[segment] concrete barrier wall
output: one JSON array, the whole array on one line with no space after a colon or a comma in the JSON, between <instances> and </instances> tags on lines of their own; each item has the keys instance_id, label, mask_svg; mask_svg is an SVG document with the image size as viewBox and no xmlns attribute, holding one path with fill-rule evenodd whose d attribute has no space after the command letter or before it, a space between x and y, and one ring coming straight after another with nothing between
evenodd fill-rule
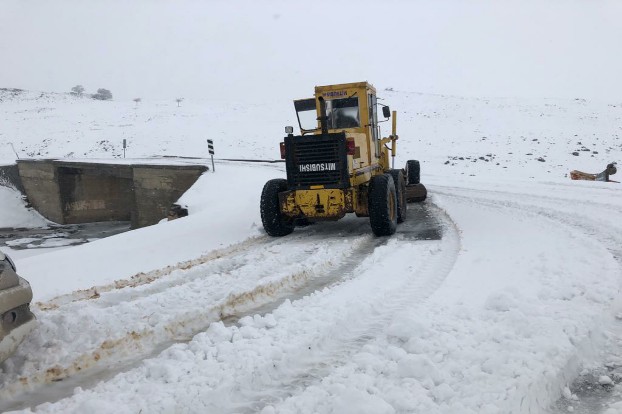
<instances>
[{"instance_id":1,"label":"concrete barrier wall","mask_svg":"<svg viewBox=\"0 0 622 414\"><path fill-rule=\"evenodd\" d=\"M46 218L60 224L68 224L105 221L131 221L133 229L154 224L166 217L169 208L183 193L192 186L207 167L202 165L152 165L138 164L132 165L74 162L54 160L19 160L18 165L19 173L27 196L32 205Z\"/></svg>"},{"instance_id":2,"label":"concrete barrier wall","mask_svg":"<svg viewBox=\"0 0 622 414\"><path fill-rule=\"evenodd\" d=\"M61 224L65 224L61 203L59 186L57 176L57 170L51 161L35 161L21 160L17 163L21 181L30 204L42 215L49 220Z\"/></svg>"},{"instance_id":3,"label":"concrete barrier wall","mask_svg":"<svg viewBox=\"0 0 622 414\"><path fill-rule=\"evenodd\" d=\"M135 199L133 191L132 170L129 166L86 165L82 164L70 167L58 166L58 177L62 208L65 223L69 224L110 220L119 221L131 221L132 212L135 208Z\"/></svg>"},{"instance_id":4,"label":"concrete barrier wall","mask_svg":"<svg viewBox=\"0 0 622 414\"><path fill-rule=\"evenodd\" d=\"M193 166L160 166L136 165L133 169L133 180L137 214L132 219L132 227L141 227L156 223L166 216L171 205L180 198L182 194L194 184L206 168L200 170Z\"/></svg>"}]
</instances>

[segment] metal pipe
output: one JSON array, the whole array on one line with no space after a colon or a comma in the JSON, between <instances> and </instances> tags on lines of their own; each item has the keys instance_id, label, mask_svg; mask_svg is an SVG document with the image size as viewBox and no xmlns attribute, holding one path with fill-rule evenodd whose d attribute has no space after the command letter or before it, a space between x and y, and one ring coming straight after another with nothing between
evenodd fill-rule
<instances>
[{"instance_id":1,"label":"metal pipe","mask_svg":"<svg viewBox=\"0 0 622 414\"><path fill-rule=\"evenodd\" d=\"M392 154L392 167L394 170L395 166L396 145L396 141L398 137L396 133L396 117L397 113L396 111L392 111L392 146L391 150Z\"/></svg>"}]
</instances>

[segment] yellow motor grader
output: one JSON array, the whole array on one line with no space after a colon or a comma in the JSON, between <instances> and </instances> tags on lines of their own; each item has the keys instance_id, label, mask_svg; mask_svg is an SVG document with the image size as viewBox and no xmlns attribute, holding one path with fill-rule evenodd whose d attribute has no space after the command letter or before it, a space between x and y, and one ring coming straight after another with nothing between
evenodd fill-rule
<instances>
[{"instance_id":1,"label":"yellow motor grader","mask_svg":"<svg viewBox=\"0 0 622 414\"><path fill-rule=\"evenodd\" d=\"M293 101L301 133L294 136L292 126L285 128L286 136L280 144L281 158L285 160L287 179L272 179L265 184L261 195L260 206L262 222L265 230L270 236L283 236L292 232L296 226L324 220L337 220L351 212L360 217L369 217L373 233L378 236L387 236L395 233L397 224L406 220L407 202L419 202L425 200L427 193L426 188L420 182L420 163L416 160L408 160L404 169L392 168L390 157L394 158L396 154L396 111L391 112L388 106L378 103L375 88L367 82L316 86L314 97ZM379 123L387 121L392 117L392 134L387 137L381 137ZM378 107L382 108L383 120L378 121Z\"/></svg>"}]
</instances>

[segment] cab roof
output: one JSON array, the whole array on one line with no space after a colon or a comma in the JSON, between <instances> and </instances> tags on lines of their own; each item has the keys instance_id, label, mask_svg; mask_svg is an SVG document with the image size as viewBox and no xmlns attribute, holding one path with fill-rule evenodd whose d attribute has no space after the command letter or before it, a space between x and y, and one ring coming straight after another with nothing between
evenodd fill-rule
<instances>
[{"instance_id":1,"label":"cab roof","mask_svg":"<svg viewBox=\"0 0 622 414\"><path fill-rule=\"evenodd\" d=\"M376 91L375 87L366 81L362 82L349 83L319 86L315 86L315 93L318 94L335 91L341 90L362 89L371 90L375 95Z\"/></svg>"}]
</instances>

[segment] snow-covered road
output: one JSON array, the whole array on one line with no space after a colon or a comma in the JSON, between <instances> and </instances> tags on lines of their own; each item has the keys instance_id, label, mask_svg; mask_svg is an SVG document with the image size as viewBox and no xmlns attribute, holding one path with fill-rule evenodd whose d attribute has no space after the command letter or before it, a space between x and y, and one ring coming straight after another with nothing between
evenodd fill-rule
<instances>
[{"instance_id":1,"label":"snow-covered road","mask_svg":"<svg viewBox=\"0 0 622 414\"><path fill-rule=\"evenodd\" d=\"M373 253L376 246L387 243L388 239L377 239L370 236L367 220L350 219L335 225L318 225L306 228L286 239L273 239L266 236L252 238L224 249L211 252L197 259L102 286L59 296L37 305L40 328L19 351L28 357L12 368L14 374L4 377L3 400L8 400L15 394L30 389L35 391L25 398L31 405L35 401L43 402L50 393L39 390L41 383L55 383L52 387L68 390L67 386L57 383L70 377L66 382L83 384L88 370L95 379L118 372L122 362L126 365L179 341L187 341L195 334L207 328L211 322L236 319L246 312L269 311L286 298L299 297L353 276L353 271L363 259ZM417 207L411 210L412 220L400 228L400 237L413 242L418 239L440 239L441 229L428 208ZM112 363L107 372L102 367Z\"/></svg>"},{"instance_id":2,"label":"snow-covered road","mask_svg":"<svg viewBox=\"0 0 622 414\"><path fill-rule=\"evenodd\" d=\"M53 298L35 306L40 325L0 375L1 409L29 408L38 412L119 412L333 412L508 413L549 412L557 407L581 409L581 403L569 388L581 369L622 365L622 352L616 345L619 279L622 271L621 196L612 185L593 183L456 182L429 186L431 197L425 204L409 206L409 218L392 238L373 238L367 220L350 217L336 223L324 223L300 229L283 239L255 236L174 266L137 275L124 281Z\"/></svg>"}]
</instances>

